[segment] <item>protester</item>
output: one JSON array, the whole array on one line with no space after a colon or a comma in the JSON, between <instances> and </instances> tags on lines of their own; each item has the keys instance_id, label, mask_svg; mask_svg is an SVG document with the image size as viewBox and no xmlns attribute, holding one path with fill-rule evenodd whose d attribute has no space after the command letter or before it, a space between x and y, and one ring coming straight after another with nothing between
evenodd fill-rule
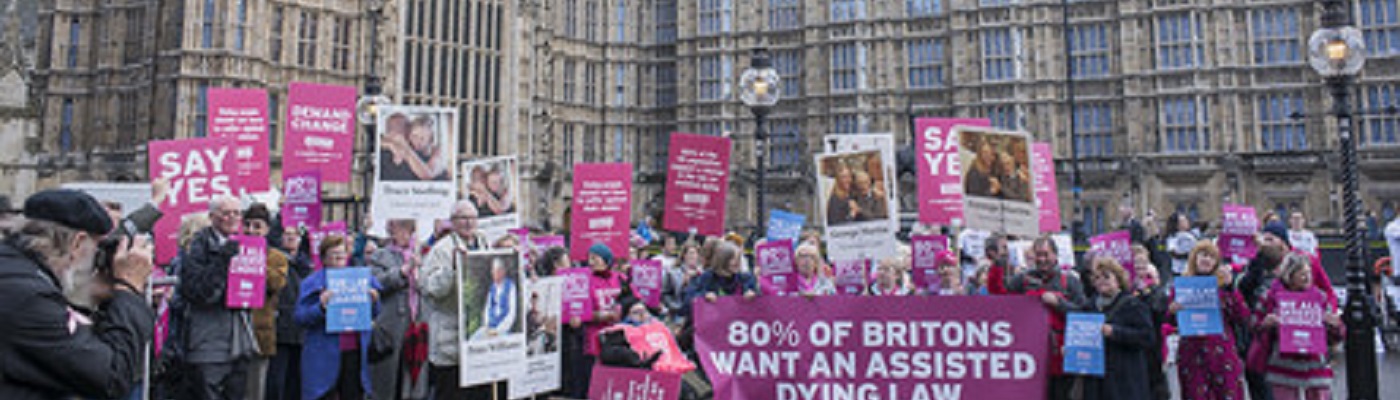
<instances>
[{"instance_id":1,"label":"protester","mask_svg":"<svg viewBox=\"0 0 1400 400\"><path fill-rule=\"evenodd\" d=\"M1170 215L1166 222L1165 246L1171 261L1170 265L1173 276L1180 276L1186 272L1188 265L1188 258L1199 239L1197 233L1191 229L1191 222L1185 214L1178 212Z\"/></svg>"},{"instance_id":2,"label":"protester","mask_svg":"<svg viewBox=\"0 0 1400 400\"><path fill-rule=\"evenodd\" d=\"M897 257L890 257L882 260L878 263L875 273L874 281L868 289L868 293L873 296L904 296L913 294L913 290L905 283L903 270L899 265L899 261Z\"/></svg>"},{"instance_id":3,"label":"protester","mask_svg":"<svg viewBox=\"0 0 1400 400\"><path fill-rule=\"evenodd\" d=\"M371 255L368 262L375 279L382 287L380 294L381 311L374 321L389 335L392 351L383 359L371 364L371 373L375 399L397 399L405 386L410 386L413 381L404 379L408 372L402 359L404 337L411 324L417 321L419 306L416 279L421 261L413 235L416 229L416 221L409 219L388 220L389 240L385 247Z\"/></svg>"},{"instance_id":4,"label":"protester","mask_svg":"<svg viewBox=\"0 0 1400 400\"><path fill-rule=\"evenodd\" d=\"M969 280L969 294L983 296L990 295L988 287L990 264L989 262L983 261L981 265L974 269L972 276Z\"/></svg>"},{"instance_id":5,"label":"protester","mask_svg":"<svg viewBox=\"0 0 1400 400\"><path fill-rule=\"evenodd\" d=\"M1002 295L1009 294L1005 283L1016 273L1011 270L1012 267L1009 262L1009 252L1007 246L1007 239L1003 234L995 233L986 238L984 250L986 258L990 263L987 280L987 291L993 295Z\"/></svg>"},{"instance_id":6,"label":"protester","mask_svg":"<svg viewBox=\"0 0 1400 400\"><path fill-rule=\"evenodd\" d=\"M190 244L190 248L182 262L177 289L177 295L186 308L185 339L187 361L192 364L199 379L200 398L206 400L247 398L248 360L256 354L251 315L247 310L231 309L226 306L226 289L228 285L228 272L231 259L239 253L239 244L228 237L239 232L242 224L238 199L225 196L211 201L209 215L211 226L198 232Z\"/></svg>"},{"instance_id":7,"label":"protester","mask_svg":"<svg viewBox=\"0 0 1400 400\"><path fill-rule=\"evenodd\" d=\"M113 398L131 393L135 377L140 373L143 347L152 337L155 315L142 296L153 265L151 247L143 238L121 239L114 254L109 287L100 293L96 312L88 319L72 312L63 294L72 289L74 275L93 273L99 239L113 230L112 221L94 198L80 192L60 189L42 191L31 196L24 203L22 217L9 217L0 228L0 303L8 305L0 310L0 358L0 398L12 400L64 398L71 397Z\"/></svg>"},{"instance_id":8,"label":"protester","mask_svg":"<svg viewBox=\"0 0 1400 400\"><path fill-rule=\"evenodd\" d=\"M263 307L252 310L253 324L258 347L258 354L250 358L248 372L248 385L245 392L249 399L265 399L267 376L271 359L277 355L276 324L276 317L279 307L279 294L288 284L288 260L281 252L270 246L266 250L265 290ZM271 215L265 205L258 203L250 206L244 213L245 234L267 238L270 231Z\"/></svg>"},{"instance_id":9,"label":"protester","mask_svg":"<svg viewBox=\"0 0 1400 400\"><path fill-rule=\"evenodd\" d=\"M621 312L619 305L625 289L620 274L614 271L615 257L606 244L596 243L589 248L588 264L592 273L589 277L589 300L593 305L593 317L587 322L576 316L568 323L572 328L583 328L583 356L575 358L576 362L572 367L574 377L581 380L580 384L571 388L576 392L569 394L576 398L586 397L588 392L588 381L599 353L598 333L604 328L620 320Z\"/></svg>"},{"instance_id":10,"label":"protester","mask_svg":"<svg viewBox=\"0 0 1400 400\"><path fill-rule=\"evenodd\" d=\"M427 317L429 336L430 384L433 388L433 399L459 399L468 397L470 392L460 386L459 353L459 322L457 270L463 267L468 252L489 248L477 230L478 210L470 201L460 201L455 204L451 218L451 232L433 245L417 277L417 282Z\"/></svg>"},{"instance_id":11,"label":"protester","mask_svg":"<svg viewBox=\"0 0 1400 400\"><path fill-rule=\"evenodd\" d=\"M1313 275L1311 280L1315 287L1327 295L1329 305L1334 308L1339 307L1339 301L1330 279L1317 256L1294 248L1286 227L1280 222L1266 223L1259 236L1259 248L1277 246L1289 251L1304 255L1310 262L1310 269Z\"/></svg>"},{"instance_id":12,"label":"protester","mask_svg":"<svg viewBox=\"0 0 1400 400\"><path fill-rule=\"evenodd\" d=\"M1084 292L1079 280L1069 278L1058 266L1058 254L1053 240L1046 235L1035 240L1032 244L1034 269L1013 277L1004 286L996 282L996 266L992 266L989 285L994 295L997 287L1004 287L1005 293L1036 296L1043 302L1049 311L1048 320L1051 332L1052 351L1050 357L1050 394L1052 399L1068 399L1072 379L1063 373L1063 348L1067 312L1088 308ZM988 239L988 252L989 258L994 255L1005 257L1005 238L998 239L998 235ZM1124 282L1119 289L1127 292L1128 283ZM1001 249L995 253L991 250L994 244Z\"/></svg>"},{"instance_id":13,"label":"protester","mask_svg":"<svg viewBox=\"0 0 1400 400\"><path fill-rule=\"evenodd\" d=\"M1177 353L1178 380L1181 388L1181 400L1233 400L1245 398L1241 380L1244 374L1244 366L1236 348L1235 333L1230 327L1250 324L1252 315L1239 292L1234 289L1230 268L1221 264L1220 250L1212 241L1199 241L1191 251L1185 276L1215 277L1217 285L1217 295L1224 329L1222 334L1203 336L1181 337ZM1170 306L1170 312L1175 315L1182 307L1174 301Z\"/></svg>"},{"instance_id":14,"label":"protester","mask_svg":"<svg viewBox=\"0 0 1400 400\"><path fill-rule=\"evenodd\" d=\"M1306 220L1304 214L1300 211L1295 211L1290 215L1289 222L1289 241L1295 249L1306 253L1314 257L1318 256L1318 240L1313 232L1306 228Z\"/></svg>"},{"instance_id":15,"label":"protester","mask_svg":"<svg viewBox=\"0 0 1400 400\"><path fill-rule=\"evenodd\" d=\"M1280 351L1278 334L1280 322L1277 312L1279 305L1279 295L1285 291L1300 292L1319 291L1312 281L1311 263L1306 256L1299 254L1290 254L1284 257L1280 281L1272 285L1264 301L1259 329L1268 339L1270 346L1266 370L1266 379L1272 388L1273 398L1279 400L1291 400L1296 399L1319 400L1331 399L1331 388L1333 374L1326 348L1318 355L1303 355L1285 354ZM1340 342L1343 337L1343 328L1340 316L1335 306L1327 305L1323 317L1329 346Z\"/></svg>"},{"instance_id":16,"label":"protester","mask_svg":"<svg viewBox=\"0 0 1400 400\"><path fill-rule=\"evenodd\" d=\"M1289 253L1281 246L1267 246L1261 248L1247 268L1244 276L1237 280L1236 287L1254 316L1262 314L1267 294L1279 276L1283 259ZM1272 388L1265 380L1265 375L1267 356L1271 342L1264 331L1252 328L1244 332L1236 331L1237 352L1246 352L1240 356L1246 361L1246 382L1250 399L1273 400Z\"/></svg>"},{"instance_id":17,"label":"protester","mask_svg":"<svg viewBox=\"0 0 1400 400\"><path fill-rule=\"evenodd\" d=\"M1171 396L1164 369L1163 351L1168 330L1168 311L1170 299L1164 286L1159 279L1158 268L1150 262L1150 252L1141 244L1131 244L1131 250L1134 256L1134 267L1137 280L1134 284L1133 291L1134 297L1147 306L1151 319L1153 332L1163 332L1149 347L1145 353L1148 363L1148 371L1150 392L1155 399L1168 400Z\"/></svg>"},{"instance_id":18,"label":"protester","mask_svg":"<svg viewBox=\"0 0 1400 400\"><path fill-rule=\"evenodd\" d=\"M1105 323L1102 328L1104 344L1104 374L1103 378L1085 377L1083 396L1084 400L1151 399L1148 371L1149 360L1147 354L1156 338L1148 308L1134 297L1129 290L1131 284L1127 272L1112 258L1103 257L1093 260L1091 274L1098 295L1086 309L1104 314Z\"/></svg>"},{"instance_id":19,"label":"protester","mask_svg":"<svg viewBox=\"0 0 1400 400\"><path fill-rule=\"evenodd\" d=\"M699 275L702 269L699 257L699 249L693 243L688 243L680 249L681 257L670 265L664 267L662 295L663 312L671 325L681 325L682 319L686 316L681 312L684 308L685 288L687 282L694 277ZM667 236L669 242L671 236Z\"/></svg>"},{"instance_id":20,"label":"protester","mask_svg":"<svg viewBox=\"0 0 1400 400\"><path fill-rule=\"evenodd\" d=\"M300 283L313 272L308 252L302 250L303 238L304 233L295 227L284 228L280 243L276 243L277 251L284 253L288 265L286 279L288 283L278 294L276 313L276 353L270 361L266 376L266 400L300 399L301 387L301 356L304 332L294 319L295 311L300 292Z\"/></svg>"},{"instance_id":21,"label":"protester","mask_svg":"<svg viewBox=\"0 0 1400 400\"><path fill-rule=\"evenodd\" d=\"M819 269L821 262L821 257L817 246L809 244L802 244L797 247L795 257L799 294L806 297L835 295L836 291L834 284L830 278L820 273Z\"/></svg>"},{"instance_id":22,"label":"protester","mask_svg":"<svg viewBox=\"0 0 1400 400\"><path fill-rule=\"evenodd\" d=\"M708 301L714 302L718 297L733 296L742 296L749 299L756 297L758 293L757 279L751 274L742 271L740 251L738 247L729 243L721 243L716 246L714 254L709 261L708 269L701 276L694 280L689 291L688 299L703 298Z\"/></svg>"},{"instance_id":23,"label":"protester","mask_svg":"<svg viewBox=\"0 0 1400 400\"><path fill-rule=\"evenodd\" d=\"M931 294L938 295L963 295L968 294L963 281L962 270L954 254L950 251L945 250L938 252L935 256L935 265L940 278L937 288L933 290Z\"/></svg>"},{"instance_id":24,"label":"protester","mask_svg":"<svg viewBox=\"0 0 1400 400\"><path fill-rule=\"evenodd\" d=\"M303 399L360 399L373 392L368 359L371 331L342 333L326 333L326 310L333 294L328 288L327 271L346 267L352 250L341 235L332 234L321 240L318 250L322 257L323 268L314 272L302 282L295 316L296 322L305 329L305 344L302 357L303 385L301 393ZM373 306L371 312L378 315L380 308L379 303L381 286L377 279L371 278L369 292Z\"/></svg>"}]
</instances>

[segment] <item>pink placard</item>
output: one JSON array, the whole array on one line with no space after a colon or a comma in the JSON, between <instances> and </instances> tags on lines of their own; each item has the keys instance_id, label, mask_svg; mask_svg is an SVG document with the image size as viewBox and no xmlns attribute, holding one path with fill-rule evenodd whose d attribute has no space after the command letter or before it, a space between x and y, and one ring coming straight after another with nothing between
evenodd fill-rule
<instances>
[{"instance_id":1,"label":"pink placard","mask_svg":"<svg viewBox=\"0 0 1400 400\"><path fill-rule=\"evenodd\" d=\"M1220 250L1222 260L1227 262L1244 265L1254 258L1257 253L1257 245L1255 241L1254 235L1222 234L1217 239L1217 246Z\"/></svg>"},{"instance_id":2,"label":"pink placard","mask_svg":"<svg viewBox=\"0 0 1400 400\"><path fill-rule=\"evenodd\" d=\"M325 224L318 228L309 230L311 242L310 251L314 269L319 269L323 266L320 258L319 247L322 240L329 235L334 234L345 237L348 242L351 238L346 237L348 231L346 222L342 221L336 221Z\"/></svg>"},{"instance_id":3,"label":"pink placard","mask_svg":"<svg viewBox=\"0 0 1400 400\"><path fill-rule=\"evenodd\" d=\"M234 142L228 139L218 138L201 138L166 141L153 141L148 143L148 160L149 176L169 180L169 193L164 202L157 206L166 216L158 220L154 228L154 239L156 247L156 263L165 265L178 253L177 236L182 217L188 213L207 212L209 202L219 196L236 196L240 190L235 181Z\"/></svg>"},{"instance_id":4,"label":"pink placard","mask_svg":"<svg viewBox=\"0 0 1400 400\"><path fill-rule=\"evenodd\" d=\"M919 221L926 224L950 226L954 220L963 221L963 191L957 138L952 136L953 128L961 125L985 127L991 126L989 119L920 118L915 121L916 129L915 141L917 161L918 201Z\"/></svg>"},{"instance_id":5,"label":"pink placard","mask_svg":"<svg viewBox=\"0 0 1400 400\"><path fill-rule=\"evenodd\" d=\"M1316 355L1325 353L1328 349L1323 317L1326 312L1327 298L1320 291L1310 290L1301 292L1285 291L1278 292L1277 301L1278 306L1275 313L1279 320L1278 339L1280 352L1286 354Z\"/></svg>"},{"instance_id":6,"label":"pink placard","mask_svg":"<svg viewBox=\"0 0 1400 400\"><path fill-rule=\"evenodd\" d=\"M588 399L623 400L675 400L680 398L681 374L655 371L647 369L612 367L601 365L597 365L593 367Z\"/></svg>"},{"instance_id":7,"label":"pink placard","mask_svg":"<svg viewBox=\"0 0 1400 400\"><path fill-rule=\"evenodd\" d=\"M356 129L355 118L356 88L349 86L327 85L299 82L291 82L288 91L288 109L286 121L283 171L321 170L324 182L348 182L350 178L350 169Z\"/></svg>"},{"instance_id":8,"label":"pink placard","mask_svg":"<svg viewBox=\"0 0 1400 400\"><path fill-rule=\"evenodd\" d=\"M270 149L268 111L268 95L264 89L209 88L207 95L208 132L210 137L231 139L236 145L234 152L237 186L244 188L249 192L262 192L269 189L269 155Z\"/></svg>"},{"instance_id":9,"label":"pink placard","mask_svg":"<svg viewBox=\"0 0 1400 400\"><path fill-rule=\"evenodd\" d=\"M805 399L798 390L860 390L852 399L1045 399L1049 362L1050 337L1045 308L1038 299L1025 296L887 296L806 298L763 296L750 301L728 296L713 302L697 302L694 311L695 346L708 378L713 382L714 399L743 400ZM778 361L773 373L756 373L764 356ZM912 374L896 373L902 360L910 360ZM917 367L921 359L929 360L927 368ZM986 329L991 335L971 334Z\"/></svg>"},{"instance_id":10,"label":"pink placard","mask_svg":"<svg viewBox=\"0 0 1400 400\"><path fill-rule=\"evenodd\" d=\"M1061 221L1058 186L1053 159L1053 150L1050 143L1044 142L1035 142L1032 147L1032 164L1035 177L1034 185L1040 218L1040 229L1042 233L1052 233L1061 231Z\"/></svg>"},{"instance_id":11,"label":"pink placard","mask_svg":"<svg viewBox=\"0 0 1400 400\"><path fill-rule=\"evenodd\" d=\"M938 270L937 259L937 254L948 249L948 237L941 235L916 235L911 237L912 263L911 274L916 287L935 294L941 284L941 275Z\"/></svg>"},{"instance_id":12,"label":"pink placard","mask_svg":"<svg viewBox=\"0 0 1400 400\"><path fill-rule=\"evenodd\" d=\"M1232 204L1224 204L1223 206L1221 235L1252 235L1259 230L1259 223L1255 208L1246 205Z\"/></svg>"},{"instance_id":13,"label":"pink placard","mask_svg":"<svg viewBox=\"0 0 1400 400\"><path fill-rule=\"evenodd\" d=\"M671 134L669 148L669 162L667 166L664 224L663 229L678 232L688 232L693 229L703 235L722 235L724 230L727 186L731 142L729 138L676 132Z\"/></svg>"},{"instance_id":14,"label":"pink placard","mask_svg":"<svg viewBox=\"0 0 1400 400\"><path fill-rule=\"evenodd\" d=\"M1091 250L1100 256L1107 256L1116 260L1126 271L1129 274L1130 282L1136 282L1136 275L1134 263L1134 259L1131 248L1131 239L1130 232L1126 231L1116 231L1103 234L1090 238Z\"/></svg>"},{"instance_id":15,"label":"pink placard","mask_svg":"<svg viewBox=\"0 0 1400 400\"><path fill-rule=\"evenodd\" d=\"M550 235L548 236L531 236L530 240L536 248L542 251L552 247L565 247L565 237L558 235Z\"/></svg>"},{"instance_id":16,"label":"pink placard","mask_svg":"<svg viewBox=\"0 0 1400 400\"><path fill-rule=\"evenodd\" d=\"M795 265L793 242L790 238L781 240L769 241L757 246L754 251L756 263L759 267L762 278L760 283L763 294L771 294L784 295L798 292L798 277Z\"/></svg>"},{"instance_id":17,"label":"pink placard","mask_svg":"<svg viewBox=\"0 0 1400 400\"><path fill-rule=\"evenodd\" d=\"M661 296L663 288L663 270L660 260L631 260L631 287L634 294L650 308L659 308L661 304Z\"/></svg>"},{"instance_id":18,"label":"pink placard","mask_svg":"<svg viewBox=\"0 0 1400 400\"><path fill-rule=\"evenodd\" d=\"M561 298L563 303L561 309L561 321L568 325L573 318L577 318L581 321L586 322L592 319L593 313L593 304L589 300L590 283L589 278L592 272L587 268L569 268L556 271L559 276L563 277L562 292Z\"/></svg>"},{"instance_id":19,"label":"pink placard","mask_svg":"<svg viewBox=\"0 0 1400 400\"><path fill-rule=\"evenodd\" d=\"M576 164L574 168L570 250L571 258L578 261L587 260L588 248L596 243L605 243L615 255L624 255L628 253L629 230L631 207L632 167L630 163L596 163L592 164Z\"/></svg>"},{"instance_id":20,"label":"pink placard","mask_svg":"<svg viewBox=\"0 0 1400 400\"><path fill-rule=\"evenodd\" d=\"M866 288L866 279L869 275L869 268L870 264L868 260L860 259L853 260L837 260L833 261L833 266L835 278L835 285L839 294L846 295L857 296L863 294Z\"/></svg>"},{"instance_id":21,"label":"pink placard","mask_svg":"<svg viewBox=\"0 0 1400 400\"><path fill-rule=\"evenodd\" d=\"M316 228L320 226L322 212L320 172L315 170L284 175L283 198L284 203L280 211L282 219L282 224L286 227L293 227Z\"/></svg>"},{"instance_id":22,"label":"pink placard","mask_svg":"<svg viewBox=\"0 0 1400 400\"><path fill-rule=\"evenodd\" d=\"M263 307L265 297L267 256L267 243L265 238L260 236L240 235L232 235L229 239L239 243L239 253L232 258L228 270L229 274L226 293L226 304L227 308L244 309L254 309Z\"/></svg>"}]
</instances>

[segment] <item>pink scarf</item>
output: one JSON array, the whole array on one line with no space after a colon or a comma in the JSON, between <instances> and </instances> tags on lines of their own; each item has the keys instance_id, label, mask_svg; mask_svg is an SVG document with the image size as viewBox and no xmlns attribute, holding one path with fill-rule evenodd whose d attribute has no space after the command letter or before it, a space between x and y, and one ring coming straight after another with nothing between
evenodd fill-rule
<instances>
[{"instance_id":1,"label":"pink scarf","mask_svg":"<svg viewBox=\"0 0 1400 400\"><path fill-rule=\"evenodd\" d=\"M416 280L417 268L410 268L406 277L409 286L408 295L409 299L410 315L411 320L416 321L419 307L418 292L416 288ZM413 254L412 246L406 247L400 247L391 243L389 250L400 253L404 264L411 263Z\"/></svg>"}]
</instances>

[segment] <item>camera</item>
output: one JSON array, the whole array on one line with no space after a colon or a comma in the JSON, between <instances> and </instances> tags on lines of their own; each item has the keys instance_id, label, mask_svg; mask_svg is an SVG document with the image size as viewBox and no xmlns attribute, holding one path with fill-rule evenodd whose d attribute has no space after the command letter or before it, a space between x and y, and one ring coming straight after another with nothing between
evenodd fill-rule
<instances>
[{"instance_id":1,"label":"camera","mask_svg":"<svg viewBox=\"0 0 1400 400\"><path fill-rule=\"evenodd\" d=\"M114 277L114 271L115 255L119 252L122 239L126 237L128 249L134 239L139 233L134 224L129 220L123 219L115 231L107 235L98 241L96 254L94 260L94 270L97 275L105 279Z\"/></svg>"}]
</instances>

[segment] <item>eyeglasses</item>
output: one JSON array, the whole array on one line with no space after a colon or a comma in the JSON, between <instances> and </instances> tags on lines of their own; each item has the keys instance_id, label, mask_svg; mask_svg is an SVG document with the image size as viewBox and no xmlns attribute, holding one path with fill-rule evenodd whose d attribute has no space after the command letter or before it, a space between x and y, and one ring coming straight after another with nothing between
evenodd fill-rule
<instances>
[{"instance_id":1,"label":"eyeglasses","mask_svg":"<svg viewBox=\"0 0 1400 400\"><path fill-rule=\"evenodd\" d=\"M239 210L233 209L235 210L221 210L211 211L212 216L232 217L240 214Z\"/></svg>"},{"instance_id":2,"label":"eyeglasses","mask_svg":"<svg viewBox=\"0 0 1400 400\"><path fill-rule=\"evenodd\" d=\"M478 216L474 216L456 215L457 216L452 216L451 219L455 221L460 220L472 220L470 221L478 220Z\"/></svg>"}]
</instances>

